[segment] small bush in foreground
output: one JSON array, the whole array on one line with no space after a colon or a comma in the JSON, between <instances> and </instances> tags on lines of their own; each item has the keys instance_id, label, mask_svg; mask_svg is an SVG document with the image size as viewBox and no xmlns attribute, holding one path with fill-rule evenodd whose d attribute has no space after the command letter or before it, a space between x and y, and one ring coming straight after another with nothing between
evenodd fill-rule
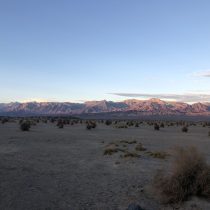
<instances>
[{"instance_id":1,"label":"small bush in foreground","mask_svg":"<svg viewBox=\"0 0 210 210\"><path fill-rule=\"evenodd\" d=\"M20 124L20 129L23 131L29 131L31 126L29 121L25 121Z\"/></svg>"},{"instance_id":2,"label":"small bush in foreground","mask_svg":"<svg viewBox=\"0 0 210 210\"><path fill-rule=\"evenodd\" d=\"M172 168L171 174L164 176L163 173L159 173L154 180L154 184L156 188L159 192L161 197L162 202L167 203L173 204L182 202L186 200L191 196L202 196L210 199L210 168L207 164L203 156L198 152L196 148L190 147L191 148L183 149L179 148L176 153L174 162Z\"/></svg>"}]
</instances>

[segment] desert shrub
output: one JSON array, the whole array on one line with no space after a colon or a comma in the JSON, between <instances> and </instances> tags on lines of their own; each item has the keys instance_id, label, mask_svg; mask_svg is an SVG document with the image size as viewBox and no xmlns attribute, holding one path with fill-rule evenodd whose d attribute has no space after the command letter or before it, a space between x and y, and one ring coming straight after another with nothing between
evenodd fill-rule
<instances>
[{"instance_id":1,"label":"desert shrub","mask_svg":"<svg viewBox=\"0 0 210 210\"><path fill-rule=\"evenodd\" d=\"M111 125L112 123L112 121L110 120L106 120L105 123L107 126Z\"/></svg>"},{"instance_id":2,"label":"desert shrub","mask_svg":"<svg viewBox=\"0 0 210 210\"><path fill-rule=\"evenodd\" d=\"M22 124L24 120L22 119L20 119L19 122L19 124Z\"/></svg>"},{"instance_id":3,"label":"desert shrub","mask_svg":"<svg viewBox=\"0 0 210 210\"><path fill-rule=\"evenodd\" d=\"M20 129L23 131L29 131L31 126L30 122L28 121L23 121L20 125Z\"/></svg>"},{"instance_id":4,"label":"desert shrub","mask_svg":"<svg viewBox=\"0 0 210 210\"><path fill-rule=\"evenodd\" d=\"M125 140L121 140L120 143L131 144L136 144L138 142L135 140L129 140L131 141Z\"/></svg>"},{"instance_id":5,"label":"desert shrub","mask_svg":"<svg viewBox=\"0 0 210 210\"><path fill-rule=\"evenodd\" d=\"M64 128L64 124L62 120L58 120L57 125L57 127L61 129Z\"/></svg>"},{"instance_id":6,"label":"desert shrub","mask_svg":"<svg viewBox=\"0 0 210 210\"><path fill-rule=\"evenodd\" d=\"M90 123L92 127L92 128L96 128L97 126L96 122L90 122Z\"/></svg>"},{"instance_id":7,"label":"desert shrub","mask_svg":"<svg viewBox=\"0 0 210 210\"><path fill-rule=\"evenodd\" d=\"M50 120L51 123L54 123L55 121L54 117L53 119L52 117Z\"/></svg>"},{"instance_id":8,"label":"desert shrub","mask_svg":"<svg viewBox=\"0 0 210 210\"><path fill-rule=\"evenodd\" d=\"M184 133L188 132L188 128L189 127L186 126L182 127L182 132L186 132Z\"/></svg>"},{"instance_id":9,"label":"desert shrub","mask_svg":"<svg viewBox=\"0 0 210 210\"><path fill-rule=\"evenodd\" d=\"M1 120L2 124L4 124L10 121L9 120L8 118L4 118Z\"/></svg>"},{"instance_id":10,"label":"desert shrub","mask_svg":"<svg viewBox=\"0 0 210 210\"><path fill-rule=\"evenodd\" d=\"M136 144L135 150L138 151L145 151L146 149L140 142L137 146Z\"/></svg>"},{"instance_id":11,"label":"desert shrub","mask_svg":"<svg viewBox=\"0 0 210 210\"><path fill-rule=\"evenodd\" d=\"M154 127L155 130L159 130L160 128L160 126L156 123L155 122Z\"/></svg>"},{"instance_id":12,"label":"desert shrub","mask_svg":"<svg viewBox=\"0 0 210 210\"><path fill-rule=\"evenodd\" d=\"M91 121L87 123L86 128L88 130L90 130L97 127L97 126L96 122L93 122Z\"/></svg>"},{"instance_id":13,"label":"desert shrub","mask_svg":"<svg viewBox=\"0 0 210 210\"><path fill-rule=\"evenodd\" d=\"M162 128L166 127L165 126L163 122L160 124L161 129Z\"/></svg>"},{"instance_id":14,"label":"desert shrub","mask_svg":"<svg viewBox=\"0 0 210 210\"><path fill-rule=\"evenodd\" d=\"M129 127L133 126L134 124L134 122L132 121L128 121L127 124Z\"/></svg>"},{"instance_id":15,"label":"desert shrub","mask_svg":"<svg viewBox=\"0 0 210 210\"><path fill-rule=\"evenodd\" d=\"M137 123L136 122L135 127L139 127L139 123Z\"/></svg>"},{"instance_id":16,"label":"desert shrub","mask_svg":"<svg viewBox=\"0 0 210 210\"><path fill-rule=\"evenodd\" d=\"M86 127L87 130L91 130L92 126L89 124L87 124Z\"/></svg>"},{"instance_id":17,"label":"desert shrub","mask_svg":"<svg viewBox=\"0 0 210 210\"><path fill-rule=\"evenodd\" d=\"M112 155L113 153L117 153L118 151L118 149L116 148L106 148L104 151L104 155Z\"/></svg>"},{"instance_id":18,"label":"desert shrub","mask_svg":"<svg viewBox=\"0 0 210 210\"><path fill-rule=\"evenodd\" d=\"M128 126L124 124L118 124L120 125L116 125L115 127L120 129L121 128L128 128Z\"/></svg>"},{"instance_id":19,"label":"desert shrub","mask_svg":"<svg viewBox=\"0 0 210 210\"><path fill-rule=\"evenodd\" d=\"M208 133L208 136L210 136L210 130Z\"/></svg>"},{"instance_id":20,"label":"desert shrub","mask_svg":"<svg viewBox=\"0 0 210 210\"><path fill-rule=\"evenodd\" d=\"M168 173L168 175L164 175L163 172L155 176L154 183L155 187L160 194L160 197L163 203L178 203L182 202L186 200L191 196L202 196L210 199L210 168L207 164L203 156L199 153L195 147L191 147L189 148L181 149L177 149L174 162L172 166L171 173Z\"/></svg>"}]
</instances>

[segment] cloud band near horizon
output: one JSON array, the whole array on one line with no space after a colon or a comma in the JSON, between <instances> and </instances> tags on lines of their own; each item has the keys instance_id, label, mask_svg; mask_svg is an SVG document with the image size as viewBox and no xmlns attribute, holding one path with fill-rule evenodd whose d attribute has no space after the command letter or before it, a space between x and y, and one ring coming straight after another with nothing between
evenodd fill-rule
<instances>
[{"instance_id":1,"label":"cloud band near horizon","mask_svg":"<svg viewBox=\"0 0 210 210\"><path fill-rule=\"evenodd\" d=\"M210 70L204 70L195 72L194 73L193 75L199 77L210 77Z\"/></svg>"},{"instance_id":2,"label":"cloud band near horizon","mask_svg":"<svg viewBox=\"0 0 210 210\"><path fill-rule=\"evenodd\" d=\"M210 102L210 94L200 94L196 93L182 94L157 94L139 93L110 93L110 94L118 96L127 97L138 97L147 99L148 98L157 98L167 100L171 100L183 102L189 103L198 102Z\"/></svg>"}]
</instances>

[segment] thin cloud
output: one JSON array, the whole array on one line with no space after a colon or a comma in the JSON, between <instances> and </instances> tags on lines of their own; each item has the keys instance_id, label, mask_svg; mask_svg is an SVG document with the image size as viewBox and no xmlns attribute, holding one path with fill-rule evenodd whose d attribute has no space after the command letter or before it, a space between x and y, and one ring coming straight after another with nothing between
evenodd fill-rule
<instances>
[{"instance_id":1,"label":"thin cloud","mask_svg":"<svg viewBox=\"0 0 210 210\"><path fill-rule=\"evenodd\" d=\"M195 93L183 94L156 94L138 93L111 93L111 94L119 96L128 97L132 97L149 98L157 98L165 100L172 100L177 101L190 103L197 102L210 102L210 94L199 94Z\"/></svg>"},{"instance_id":2,"label":"thin cloud","mask_svg":"<svg viewBox=\"0 0 210 210\"><path fill-rule=\"evenodd\" d=\"M192 75L199 77L210 77L210 70L202 70L204 71L200 71L194 72L194 74Z\"/></svg>"}]
</instances>

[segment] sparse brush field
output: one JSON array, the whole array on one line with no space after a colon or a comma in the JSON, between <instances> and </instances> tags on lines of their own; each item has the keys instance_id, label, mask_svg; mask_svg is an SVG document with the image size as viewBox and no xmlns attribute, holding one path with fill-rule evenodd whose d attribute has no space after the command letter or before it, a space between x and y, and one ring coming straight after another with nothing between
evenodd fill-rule
<instances>
[{"instance_id":1,"label":"sparse brush field","mask_svg":"<svg viewBox=\"0 0 210 210\"><path fill-rule=\"evenodd\" d=\"M144 210L168 210L173 209L210 210L210 171L209 167L210 161L210 124L205 122L194 123L190 122L151 121L95 120L84 120L53 117L43 118L36 118L24 119L0 118L0 209L7 210L126 210L130 203L138 203ZM186 149L193 146L197 149Z\"/></svg>"}]
</instances>

